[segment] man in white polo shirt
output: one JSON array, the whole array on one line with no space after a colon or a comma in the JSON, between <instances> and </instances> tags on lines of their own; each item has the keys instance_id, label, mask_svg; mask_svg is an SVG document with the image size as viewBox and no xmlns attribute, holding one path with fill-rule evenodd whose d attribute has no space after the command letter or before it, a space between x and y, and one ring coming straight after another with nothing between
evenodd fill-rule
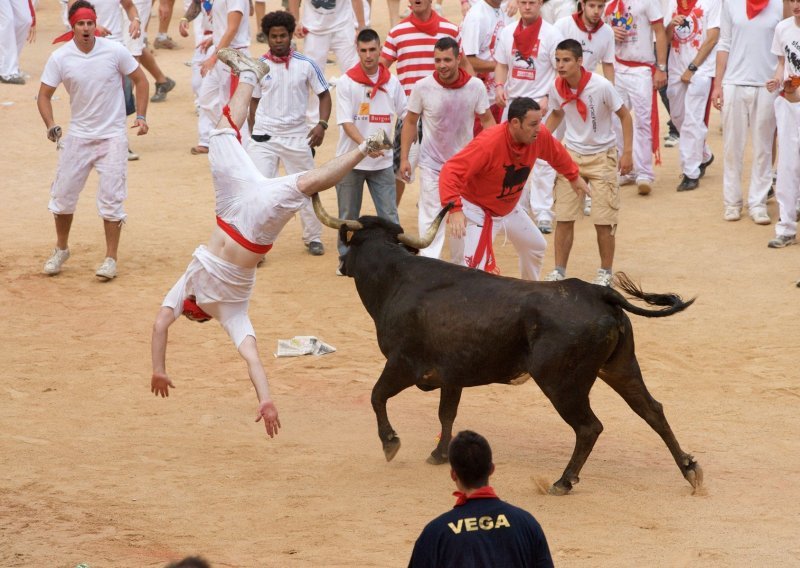
<instances>
[{"instance_id":1,"label":"man in white polo shirt","mask_svg":"<svg viewBox=\"0 0 800 568\"><path fill-rule=\"evenodd\" d=\"M278 164L282 162L287 175L314 169L313 150L323 142L332 104L328 85L319 67L311 59L291 48L292 37L296 23L294 17L287 11L276 11L265 15L261 23L261 29L267 39L269 49L264 57L269 63L270 69L254 90L250 110L250 117L253 134L246 150L261 174L268 178L278 177ZM311 255L320 256L324 254L324 247L321 241L322 227L309 201L300 209L299 214L303 228L302 238ZM310 130L306 122L306 105L311 92L317 99L320 119Z\"/></svg>"},{"instance_id":2,"label":"man in white polo shirt","mask_svg":"<svg viewBox=\"0 0 800 568\"><path fill-rule=\"evenodd\" d=\"M379 35L373 30L368 28L359 32L356 45L360 63L351 68L337 82L337 122L340 129L336 155L341 157L356 148L362 141L380 130L390 128L395 119L403 116L406 111L407 99L399 80L380 63L381 45ZM388 150L378 157L366 158L336 185L339 219L356 219L360 216L364 182L368 186L378 216L399 224L392 151ZM347 246L339 239L338 246L340 259L347 253ZM341 259L337 273L341 276Z\"/></svg>"},{"instance_id":3,"label":"man in white polo shirt","mask_svg":"<svg viewBox=\"0 0 800 568\"><path fill-rule=\"evenodd\" d=\"M542 109L545 118L549 111L547 96L555 76L555 47L563 38L560 31L543 19L540 14L542 0L519 0L520 18L518 24L506 26L501 33L495 53L497 64L495 72L496 86L496 103L505 108L516 98L527 97L534 99ZM540 159L533 168L525 189L530 194L530 206L538 228L543 234L552 232L553 210L553 189L556 173L550 165Z\"/></svg>"},{"instance_id":4,"label":"man in white polo shirt","mask_svg":"<svg viewBox=\"0 0 800 568\"><path fill-rule=\"evenodd\" d=\"M50 55L43 72L37 102L38 109L47 129L47 137L61 147L61 129L54 120L52 98L59 84L63 84L70 97L71 120L69 130L64 139L48 208L54 214L57 240L55 249L43 268L44 274L57 275L69 256L68 239L79 195L91 170L96 169L99 175L97 198L98 213L103 218L106 244L105 259L95 273L100 279L109 280L115 278L118 247L122 225L127 218L122 204L127 195L127 129L125 117L125 103L120 91L122 77L129 76L136 90L137 116L134 125L139 136L148 133L146 114L149 89L147 79L135 59L121 43L96 36L97 15L91 3L79 0L70 7L68 18L73 29L55 40L69 42Z\"/></svg>"},{"instance_id":5,"label":"man in white polo shirt","mask_svg":"<svg viewBox=\"0 0 800 568\"><path fill-rule=\"evenodd\" d=\"M615 235L620 201L617 170L624 174L632 169L632 120L619 95L608 80L581 67L582 49L577 40L567 39L560 43L556 52L556 59L559 76L550 90L551 115L547 122L548 129L554 130L564 118L566 122L565 146L572 159L577 163L581 177L592 186L593 203L591 217L596 229L601 264L592 283L610 287L613 275L612 268L615 249ZM555 207L557 223L555 233L555 269L545 278L551 281L564 280L574 237L574 223L583 216L583 204L580 196L576 195L566 178L559 174L555 190ZM612 118L615 114L620 119L623 132L623 149L619 163Z\"/></svg>"},{"instance_id":6,"label":"man in white polo shirt","mask_svg":"<svg viewBox=\"0 0 800 568\"><path fill-rule=\"evenodd\" d=\"M743 204L742 178L745 146L749 135L752 152L752 163L747 201L749 215L756 224L770 224L766 206L767 197L772 181L773 145L776 127L775 112L773 106L777 92L769 92L765 85L773 77L777 62L775 56L770 53L771 39L777 25L783 17L783 0L754 1L750 0L723 0L720 19L720 33L716 56L716 77L712 98L715 108L722 111L723 135L723 217L727 222L740 220Z\"/></svg>"},{"instance_id":7,"label":"man in white polo shirt","mask_svg":"<svg viewBox=\"0 0 800 568\"><path fill-rule=\"evenodd\" d=\"M599 65L602 65L603 76L613 84L614 77L615 44L613 31L602 19L605 6L604 0L584 0L578 4L578 11L556 21L555 26L561 33L564 39L573 39L578 41L581 45L583 53L583 61L582 66L588 71L594 73Z\"/></svg>"},{"instance_id":8,"label":"man in white polo shirt","mask_svg":"<svg viewBox=\"0 0 800 568\"><path fill-rule=\"evenodd\" d=\"M461 56L457 40L449 37L438 39L434 47L434 61L436 68L433 74L417 82L411 94L401 137L400 174L407 180L412 172L409 157L410 148L416 137L418 120L422 119L423 134L419 158L420 182L418 208L418 229L421 234L425 232L441 210L439 190L439 175L446 161L459 152L473 138L474 122L478 121L482 129L496 125L491 111L484 84L459 67ZM446 227L442 223L431 245L419 251L420 256L439 258L443 247ZM464 247L462 238L450 238L451 261L460 264L464 263Z\"/></svg>"}]
</instances>

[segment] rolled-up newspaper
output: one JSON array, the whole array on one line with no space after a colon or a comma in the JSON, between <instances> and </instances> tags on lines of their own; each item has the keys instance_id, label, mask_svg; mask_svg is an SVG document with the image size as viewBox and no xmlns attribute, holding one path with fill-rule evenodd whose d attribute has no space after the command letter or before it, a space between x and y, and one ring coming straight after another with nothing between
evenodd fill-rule
<instances>
[{"instance_id":1,"label":"rolled-up newspaper","mask_svg":"<svg viewBox=\"0 0 800 568\"><path fill-rule=\"evenodd\" d=\"M291 357L311 354L314 355L323 355L329 353L335 352L336 348L328 344L313 336L296 336L291 339L279 339L277 351L274 354L275 357Z\"/></svg>"}]
</instances>

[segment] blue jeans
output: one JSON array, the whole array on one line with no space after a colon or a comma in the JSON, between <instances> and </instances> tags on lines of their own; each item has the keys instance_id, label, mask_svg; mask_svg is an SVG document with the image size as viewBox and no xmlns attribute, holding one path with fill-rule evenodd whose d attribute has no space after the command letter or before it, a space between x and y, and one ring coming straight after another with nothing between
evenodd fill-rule
<instances>
[{"instance_id":1,"label":"blue jeans","mask_svg":"<svg viewBox=\"0 0 800 568\"><path fill-rule=\"evenodd\" d=\"M366 181L378 216L399 224L399 220L396 201L395 177L392 166L381 170L363 170L355 169L348 173L336 187L338 206L338 218L352 220L359 218L362 204L364 182ZM337 244L340 257L345 255L348 248L340 239Z\"/></svg>"}]
</instances>

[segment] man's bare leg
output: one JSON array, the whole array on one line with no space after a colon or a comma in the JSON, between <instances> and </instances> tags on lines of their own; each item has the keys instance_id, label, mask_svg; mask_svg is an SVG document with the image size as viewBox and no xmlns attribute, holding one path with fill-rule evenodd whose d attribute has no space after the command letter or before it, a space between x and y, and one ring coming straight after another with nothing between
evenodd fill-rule
<instances>
[{"instance_id":1,"label":"man's bare leg","mask_svg":"<svg viewBox=\"0 0 800 568\"><path fill-rule=\"evenodd\" d=\"M75 214L54 214L57 241L56 245L58 249L63 250L68 249L68 240L72 222Z\"/></svg>"},{"instance_id":2,"label":"man's bare leg","mask_svg":"<svg viewBox=\"0 0 800 568\"><path fill-rule=\"evenodd\" d=\"M601 268L611 273L615 251L615 236L610 225L595 225L599 252L601 264Z\"/></svg>"},{"instance_id":3,"label":"man's bare leg","mask_svg":"<svg viewBox=\"0 0 800 568\"><path fill-rule=\"evenodd\" d=\"M108 221L110 220L104 220L104 230L107 250L106 251L106 256L111 258L117 261L118 248L121 232L123 222L118 220Z\"/></svg>"},{"instance_id":4,"label":"man's bare leg","mask_svg":"<svg viewBox=\"0 0 800 568\"><path fill-rule=\"evenodd\" d=\"M399 206L401 200L404 192L405 187L406 183L402 181L397 179L395 180L396 186L396 205Z\"/></svg>"},{"instance_id":5,"label":"man's bare leg","mask_svg":"<svg viewBox=\"0 0 800 568\"><path fill-rule=\"evenodd\" d=\"M574 221L563 222L559 220L556 224L554 239L554 258L556 267L566 270L567 265L574 239Z\"/></svg>"},{"instance_id":6,"label":"man's bare leg","mask_svg":"<svg viewBox=\"0 0 800 568\"><path fill-rule=\"evenodd\" d=\"M387 0L387 6L389 14L390 20L390 29L396 25L400 19L399 12L400 0Z\"/></svg>"},{"instance_id":7,"label":"man's bare leg","mask_svg":"<svg viewBox=\"0 0 800 568\"><path fill-rule=\"evenodd\" d=\"M170 24L174 5L174 0L159 0L158 14L159 18L159 27L158 29L159 35L166 35Z\"/></svg>"},{"instance_id":8,"label":"man's bare leg","mask_svg":"<svg viewBox=\"0 0 800 568\"><path fill-rule=\"evenodd\" d=\"M149 48L145 47L143 50L141 55L136 58L140 63L153 77L156 83L165 83L168 79L159 66L152 52Z\"/></svg>"}]
</instances>

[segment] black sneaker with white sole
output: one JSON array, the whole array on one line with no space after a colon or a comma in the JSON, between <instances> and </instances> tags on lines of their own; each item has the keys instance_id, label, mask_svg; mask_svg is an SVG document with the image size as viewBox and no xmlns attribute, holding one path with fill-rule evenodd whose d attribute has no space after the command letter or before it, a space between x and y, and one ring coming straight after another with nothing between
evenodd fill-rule
<instances>
[{"instance_id":1,"label":"black sneaker with white sole","mask_svg":"<svg viewBox=\"0 0 800 568\"><path fill-rule=\"evenodd\" d=\"M689 177L684 174L681 182L677 187L678 192L688 191L696 189L699 185L699 180L694 178Z\"/></svg>"}]
</instances>

